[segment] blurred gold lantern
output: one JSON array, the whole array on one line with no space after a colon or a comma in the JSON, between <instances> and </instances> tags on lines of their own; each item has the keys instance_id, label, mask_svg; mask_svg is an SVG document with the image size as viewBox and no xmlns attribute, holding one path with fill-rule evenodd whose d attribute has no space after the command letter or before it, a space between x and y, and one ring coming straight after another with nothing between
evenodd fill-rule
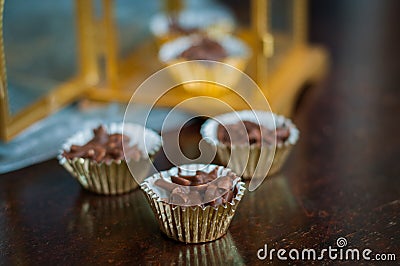
<instances>
[{"instance_id":1,"label":"blurred gold lantern","mask_svg":"<svg viewBox=\"0 0 400 266\"><path fill-rule=\"evenodd\" d=\"M88 0L65 0L61 1L43 0L32 1L16 0L0 0L1 7L0 42L1 61L0 66L0 136L2 140L7 141L32 124L80 98L85 98L98 101L108 101L127 102L136 88L151 74L163 67L157 57L158 47L152 38L143 37L138 27L158 6L158 1ZM263 90L275 112L290 116L295 101L303 84L320 78L327 66L327 53L322 48L310 46L307 41L307 0L252 0L249 11L251 19L250 26L239 25L235 34L249 45L252 51L252 56L245 72L251 76ZM191 96L184 90L176 90L162 97L157 104L161 106L174 106L182 100ZM184 6L180 0L168 0L161 3L167 12L179 12ZM243 101L233 102L233 108L243 109ZM151 11L146 12L138 11L138 2L143 9Z\"/></svg>"}]
</instances>

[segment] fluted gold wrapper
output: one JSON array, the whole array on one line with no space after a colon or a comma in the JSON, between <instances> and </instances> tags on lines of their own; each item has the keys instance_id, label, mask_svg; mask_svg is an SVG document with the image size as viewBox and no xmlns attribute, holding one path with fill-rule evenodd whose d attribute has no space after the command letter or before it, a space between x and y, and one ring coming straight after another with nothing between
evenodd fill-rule
<instances>
[{"instance_id":1,"label":"fluted gold wrapper","mask_svg":"<svg viewBox=\"0 0 400 266\"><path fill-rule=\"evenodd\" d=\"M221 205L217 207L208 206L204 207L198 206L176 206L162 201L155 191L149 185L145 180L141 186L150 204L162 232L172 239L186 243L202 243L217 240L226 234L235 213L237 207L244 194L245 189L245 185L242 181L237 183L238 193L231 201L225 205Z\"/></svg>"},{"instance_id":2,"label":"fluted gold wrapper","mask_svg":"<svg viewBox=\"0 0 400 266\"><path fill-rule=\"evenodd\" d=\"M191 82L182 84L182 86L186 91L196 95L205 95L217 97L231 91L227 87L234 87L242 75L240 71L228 71L232 69L223 68L219 65L212 65L199 61L194 61L194 63L190 65L190 68L171 68L169 69L175 80L180 83L186 80L191 79L196 80L196 77L201 76L203 80L214 81L218 81L218 84L211 82ZM242 71L245 69L248 61L248 57L228 57L220 62L234 67ZM187 61L183 59L176 59L168 62L167 65L169 66ZM220 84L224 84L224 86L218 85Z\"/></svg>"},{"instance_id":3,"label":"fluted gold wrapper","mask_svg":"<svg viewBox=\"0 0 400 266\"><path fill-rule=\"evenodd\" d=\"M67 171L71 173L82 186L84 188L95 193L106 195L114 195L126 193L138 187L138 185L129 171L126 161L122 160L120 161L114 161L109 164L103 163L97 163L88 159L80 158L74 158L73 160L65 159L62 164ZM147 174L149 167L142 167L148 163L148 159L134 162L138 168L142 168L142 176Z\"/></svg>"},{"instance_id":4,"label":"fluted gold wrapper","mask_svg":"<svg viewBox=\"0 0 400 266\"><path fill-rule=\"evenodd\" d=\"M264 175L256 172L257 163L262 162L266 163L273 159L272 164L267 176L273 175L280 171L292 149L293 145L287 145L279 147L277 145L275 152L269 147L264 147L264 151L258 146L253 145L249 147L234 146L230 146L219 144L217 147L217 154L220 161L223 165L227 165L235 172L239 173L243 173L242 177L246 180L254 176L260 177ZM247 151L250 149L250 152Z\"/></svg>"},{"instance_id":5,"label":"fluted gold wrapper","mask_svg":"<svg viewBox=\"0 0 400 266\"><path fill-rule=\"evenodd\" d=\"M279 115L268 112L260 111L245 110L234 113L230 113L215 117L216 120L230 123L235 123L239 121L237 115L243 121L251 121L258 123L257 121L253 121L254 117L254 111L259 116L261 125L266 126L261 123L270 120L267 124L274 120L277 127L284 123L289 127L290 133L289 139L282 144L277 144L276 147L265 145L263 147L256 145L226 145L218 141L216 132L218 123L214 120L210 119L203 124L201 131L202 136L209 144L217 146L217 155L221 164L227 166L235 172L242 174L243 179L247 180L253 177L265 177L265 168L257 166L258 164L271 165L269 170L267 176L273 175L280 171L293 147L297 142L300 133L291 120Z\"/></svg>"},{"instance_id":6,"label":"fluted gold wrapper","mask_svg":"<svg viewBox=\"0 0 400 266\"><path fill-rule=\"evenodd\" d=\"M138 185L131 173L128 167L126 160L114 160L108 163L104 162L99 163L90 159L78 158L69 159L64 157L61 150L58 158L60 163L80 184L83 188L92 192L103 195L116 195L126 193L133 190L138 187ZM150 164L155 154L161 147L161 140L158 139L159 135L150 130L146 129L150 134L154 135L153 138L150 138L153 142L151 146L150 154L143 156L138 161L130 160L129 165L135 169L135 175L139 180L143 178L147 175L151 165ZM91 139L90 131L85 131L77 134L71 138L63 145L63 149L69 149L70 144L83 144ZM116 124L107 125L108 131L108 133L122 133L122 124ZM135 129L140 128L141 126L133 124L130 125Z\"/></svg>"}]
</instances>

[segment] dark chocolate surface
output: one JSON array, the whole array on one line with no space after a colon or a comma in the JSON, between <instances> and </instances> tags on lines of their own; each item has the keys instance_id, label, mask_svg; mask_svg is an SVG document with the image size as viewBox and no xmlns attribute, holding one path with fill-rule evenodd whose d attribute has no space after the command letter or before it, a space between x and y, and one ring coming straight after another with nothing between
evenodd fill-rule
<instances>
[{"instance_id":1,"label":"dark chocolate surface","mask_svg":"<svg viewBox=\"0 0 400 266\"><path fill-rule=\"evenodd\" d=\"M183 175L180 168L177 175L170 176L171 182L168 181L163 178L157 179L154 184L160 188L166 190L169 194L169 199L165 199L165 202L175 205L190 206L203 206L201 207L209 206L216 207L221 205L225 205L229 202L231 202L238 192L238 188L237 186L240 179L238 176L231 172L228 175L218 176L218 167L215 167L211 172L206 172L199 170L196 171L195 175Z\"/></svg>"},{"instance_id":2,"label":"dark chocolate surface","mask_svg":"<svg viewBox=\"0 0 400 266\"><path fill-rule=\"evenodd\" d=\"M203 36L198 40L191 46L187 49L181 53L180 57L184 58L188 60L209 60L218 61L222 60L227 57L227 53L220 43L207 37Z\"/></svg>"},{"instance_id":3,"label":"dark chocolate surface","mask_svg":"<svg viewBox=\"0 0 400 266\"><path fill-rule=\"evenodd\" d=\"M219 123L217 130L217 137L220 142L228 146L232 145L253 145L251 144L259 145L262 143L268 144L272 144L274 140L274 135L275 133L276 144L282 144L289 138L290 134L290 129L285 125L276 128L276 131L270 130L263 126L249 121L244 120L238 122L234 124L228 124L224 126Z\"/></svg>"},{"instance_id":4,"label":"dark chocolate surface","mask_svg":"<svg viewBox=\"0 0 400 266\"><path fill-rule=\"evenodd\" d=\"M56 159L0 176L0 264L17 265L47 264L58 265L86 264L135 265L205 264L216 265L262 265L269 262L257 260L257 251L266 244L271 248L323 248L334 245L338 237L345 237L350 248L369 248L375 251L396 253L398 263L400 256L400 140L399 136L400 90L400 60L398 16L400 0L331 0L311 2L310 34L312 41L330 48L332 61L330 73L319 86L306 91L293 120L301 133L301 137L280 174L265 181L257 191L246 193L238 207L227 236L210 243L198 245L185 245L164 237L142 192L138 190L130 194L113 197L99 196L83 191L75 180L59 165ZM184 129L181 135L182 150L190 156L198 155L198 148L200 121ZM375 262L323 261L314 264L371 265ZM170 169L170 165L161 152L155 161L160 169ZM298 265L311 265L310 261L291 263ZM274 263L288 265L274 259ZM376 265L389 265L383 262Z\"/></svg>"},{"instance_id":5,"label":"dark chocolate surface","mask_svg":"<svg viewBox=\"0 0 400 266\"><path fill-rule=\"evenodd\" d=\"M130 140L128 136L116 133L112 134L107 133L105 126L100 125L99 127L93 130L94 137L88 142L82 146L78 145L71 145L69 152L64 150L62 155L69 159L79 158L83 158L90 159L97 162L110 162L113 160L121 160L125 159L123 147L124 144L128 144ZM138 161L142 155L137 145L135 145L128 147L127 145L125 150L127 158L132 159Z\"/></svg>"}]
</instances>

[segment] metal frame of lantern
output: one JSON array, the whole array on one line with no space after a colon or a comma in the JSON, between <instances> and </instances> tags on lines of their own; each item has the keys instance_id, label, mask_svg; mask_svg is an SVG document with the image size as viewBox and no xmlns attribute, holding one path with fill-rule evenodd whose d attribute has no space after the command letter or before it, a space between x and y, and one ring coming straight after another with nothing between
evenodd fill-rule
<instances>
[{"instance_id":1,"label":"metal frame of lantern","mask_svg":"<svg viewBox=\"0 0 400 266\"><path fill-rule=\"evenodd\" d=\"M158 70L160 66L157 57L157 48L155 43L151 40L146 41L125 58L118 59L118 41L114 15L114 0L102 0L100 14L95 13L95 8L92 0L75 0L78 42L78 72L77 76L55 88L47 95L15 115L10 115L7 92L7 80L3 40L3 22L4 0L0 0L0 55L0 138L5 141L10 140L25 128L77 99L82 97L99 101L113 101L128 102L135 88L151 74ZM251 0L251 29L242 30L239 34L253 49L253 57L247 71L262 89L271 105L273 111L290 117L295 102L303 84L308 81L314 81L320 78L326 70L328 59L326 51L321 48L308 45L307 40L307 0L293 0L294 4L293 19L294 38L293 47L272 75L268 70L268 58L274 55L274 38L269 31L269 24L270 12L269 8L270 0ZM160 106L174 106L189 96L183 89L166 95L156 103ZM240 109L245 108L241 102L230 101L233 108ZM141 100L146 104L146 99Z\"/></svg>"},{"instance_id":2,"label":"metal frame of lantern","mask_svg":"<svg viewBox=\"0 0 400 266\"><path fill-rule=\"evenodd\" d=\"M252 37L256 39L253 45L255 53L254 62L256 66L253 77L261 88L266 96L270 104L273 111L287 116L291 115L296 101L301 91L303 85L307 82L315 82L322 78L326 72L328 67L328 55L325 49L315 46L310 46L307 41L308 31L308 25L307 21L308 15L308 0L293 0L293 46L273 73L268 72L268 58L274 57L274 37L270 31L270 23L271 13L269 0L252 0Z\"/></svg>"}]
</instances>

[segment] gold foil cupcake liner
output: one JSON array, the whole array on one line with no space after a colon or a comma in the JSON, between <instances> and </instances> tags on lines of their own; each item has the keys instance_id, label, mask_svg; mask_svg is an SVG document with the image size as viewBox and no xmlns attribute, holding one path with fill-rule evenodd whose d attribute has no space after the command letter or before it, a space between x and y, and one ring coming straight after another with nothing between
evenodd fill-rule
<instances>
[{"instance_id":1,"label":"gold foil cupcake liner","mask_svg":"<svg viewBox=\"0 0 400 266\"><path fill-rule=\"evenodd\" d=\"M114 195L126 193L138 187L138 185L131 174L125 161L114 161L109 164L103 163L97 163L88 159L80 158L75 158L71 160L66 158L62 164L68 172L70 172L82 186L83 188L95 193L106 195ZM142 160L135 162L138 167L142 167L142 165L147 163L147 160ZM146 175L149 168L143 168L142 175Z\"/></svg>"},{"instance_id":2,"label":"gold foil cupcake liner","mask_svg":"<svg viewBox=\"0 0 400 266\"><path fill-rule=\"evenodd\" d=\"M268 172L267 176L273 175L280 171L292 149L292 145L284 146L280 147L276 147L275 154L271 148L265 147L263 151L259 146L255 146L245 147L236 146L228 147L230 146L219 144L221 145L217 145L217 154L220 162L230 168L235 172L239 173L243 173L242 175L243 179L248 180L253 176L260 177L265 176L261 169L259 171L257 168L257 163L267 163L272 160L272 164ZM250 152L247 151L250 149Z\"/></svg>"},{"instance_id":3,"label":"gold foil cupcake liner","mask_svg":"<svg viewBox=\"0 0 400 266\"><path fill-rule=\"evenodd\" d=\"M176 81L180 83L186 80L198 80L200 76L203 81L200 82L187 82L182 85L183 89L192 94L197 95L220 96L231 91L227 88L235 86L241 77L241 71L233 71L233 69L220 67L220 65L211 65L201 61L193 61L194 63L187 68L179 67L181 68L169 68L170 72ZM244 70L247 64L247 58L235 57L229 57L221 61L221 62L234 67L242 71ZM183 59L174 59L168 63L169 66L187 61ZM216 81L218 82L205 82L204 81ZM225 84L223 86L219 84Z\"/></svg>"},{"instance_id":4,"label":"gold foil cupcake liner","mask_svg":"<svg viewBox=\"0 0 400 266\"><path fill-rule=\"evenodd\" d=\"M265 177L265 167L259 167L258 164L271 165L271 166L266 176L274 175L280 171L297 140L299 136L299 132L291 120L279 115L263 111L257 111L245 110L234 113L224 114L208 120L204 123L201 129L202 137L211 145L217 145L217 156L222 164L232 169L234 172L242 174L243 179L247 180L253 177ZM256 114L260 123L264 126L271 129L271 123L275 123L277 127L284 124L290 128L290 138L280 145L276 145L275 149L271 146L264 146L262 147L254 145L233 145L229 146L219 142L217 136L217 131L218 121L223 122L226 124L235 123L241 120L252 121L258 124L258 121L253 121Z\"/></svg>"},{"instance_id":5,"label":"gold foil cupcake liner","mask_svg":"<svg viewBox=\"0 0 400 266\"><path fill-rule=\"evenodd\" d=\"M198 206L191 207L177 206L162 201L159 195L152 189L150 184L146 180L140 185L143 190L159 224L161 231L171 238L175 240L187 243L202 243L217 240L226 234L235 213L237 207L244 194L245 186L244 182L238 182L236 185L238 189L237 195L227 204L216 207L208 206L204 207ZM149 178L160 178L169 175L170 171L166 171L154 175Z\"/></svg>"},{"instance_id":6,"label":"gold foil cupcake liner","mask_svg":"<svg viewBox=\"0 0 400 266\"><path fill-rule=\"evenodd\" d=\"M288 156L292 150L294 145L286 145L288 146L277 147L275 153L271 167L268 173L268 176L274 175L278 173L282 168L287 159Z\"/></svg>"},{"instance_id":7,"label":"gold foil cupcake liner","mask_svg":"<svg viewBox=\"0 0 400 266\"><path fill-rule=\"evenodd\" d=\"M85 144L92 138L92 134L90 130L86 130L78 133L66 141L58 157L60 163L81 185L85 189L98 194L107 195L116 195L126 193L135 189L138 185L130 171L126 160L114 160L109 163L103 162L99 163L89 159L81 158L75 158L71 159L65 158L62 154L62 150L68 150L72 144L81 145ZM155 132L145 128L146 134L151 134L152 136L146 139L150 140L149 150L150 154L141 157L138 161L130 160L129 165L135 169L135 175L140 179L146 176L150 168L150 163L153 159L154 154L161 148L161 139ZM106 126L108 133L122 133L123 123L114 123ZM143 127L135 124L131 124L125 128L132 129L136 135L135 129L143 131ZM139 147L143 153L143 145L139 144ZM130 132L123 132L126 134Z\"/></svg>"}]
</instances>

